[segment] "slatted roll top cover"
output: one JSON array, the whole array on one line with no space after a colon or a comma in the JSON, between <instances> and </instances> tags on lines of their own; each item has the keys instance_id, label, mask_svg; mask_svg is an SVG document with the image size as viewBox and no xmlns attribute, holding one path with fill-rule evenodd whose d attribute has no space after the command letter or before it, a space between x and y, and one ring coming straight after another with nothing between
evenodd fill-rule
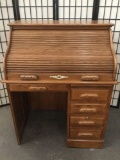
<instances>
[{"instance_id":1,"label":"slatted roll top cover","mask_svg":"<svg viewBox=\"0 0 120 160\"><path fill-rule=\"evenodd\" d=\"M112 40L112 35L110 27L114 25L106 21L70 21L72 20L66 21L29 21L16 21L9 24L10 28L10 38L9 43L4 62L4 66L5 80L11 80L17 79L15 75L28 74L36 75L46 73L55 73L60 74L64 73L77 74L81 74L83 75L88 73L92 74L99 73L111 75L113 81L115 80L116 68L116 59L113 47Z\"/></svg>"}]
</instances>

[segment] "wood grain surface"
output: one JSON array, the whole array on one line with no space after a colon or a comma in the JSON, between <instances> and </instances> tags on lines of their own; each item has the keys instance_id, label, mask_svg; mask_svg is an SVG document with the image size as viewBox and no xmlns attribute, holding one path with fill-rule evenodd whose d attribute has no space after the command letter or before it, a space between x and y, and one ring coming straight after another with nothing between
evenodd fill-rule
<instances>
[{"instance_id":1,"label":"wood grain surface","mask_svg":"<svg viewBox=\"0 0 120 160\"><path fill-rule=\"evenodd\" d=\"M9 95L11 105L11 109L16 133L18 144L20 144L29 113L31 109L50 110L67 110L67 143L68 147L97 148L102 148L104 143L104 137L109 113L109 109L113 86L113 85L117 83L115 79L117 63L116 56L113 47L111 28L113 24L106 21L88 21L84 20L52 21L35 21L23 20L10 23L10 36L8 48L4 60L4 68L3 68L5 77L2 83L6 83Z\"/></svg>"}]
</instances>

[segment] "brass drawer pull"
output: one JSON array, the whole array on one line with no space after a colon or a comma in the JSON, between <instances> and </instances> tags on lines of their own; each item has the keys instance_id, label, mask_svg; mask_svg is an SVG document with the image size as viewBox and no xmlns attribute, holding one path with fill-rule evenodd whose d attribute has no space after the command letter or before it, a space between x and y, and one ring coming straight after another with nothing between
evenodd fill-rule
<instances>
[{"instance_id":1,"label":"brass drawer pull","mask_svg":"<svg viewBox=\"0 0 120 160\"><path fill-rule=\"evenodd\" d=\"M20 75L20 79L23 80L37 80L38 78L38 76L36 75Z\"/></svg>"},{"instance_id":2,"label":"brass drawer pull","mask_svg":"<svg viewBox=\"0 0 120 160\"><path fill-rule=\"evenodd\" d=\"M47 87L29 87L29 90L36 91L46 91L47 89Z\"/></svg>"},{"instance_id":3,"label":"brass drawer pull","mask_svg":"<svg viewBox=\"0 0 120 160\"><path fill-rule=\"evenodd\" d=\"M98 81L99 80L99 76L82 76L81 79L83 81Z\"/></svg>"},{"instance_id":4,"label":"brass drawer pull","mask_svg":"<svg viewBox=\"0 0 120 160\"><path fill-rule=\"evenodd\" d=\"M83 98L87 99L92 98L92 99L97 98L100 96L97 94L81 94L80 97Z\"/></svg>"},{"instance_id":5,"label":"brass drawer pull","mask_svg":"<svg viewBox=\"0 0 120 160\"><path fill-rule=\"evenodd\" d=\"M95 108L81 108L79 111L83 113L83 112L90 113L88 112L92 113L96 113L97 111L97 109Z\"/></svg>"},{"instance_id":6,"label":"brass drawer pull","mask_svg":"<svg viewBox=\"0 0 120 160\"><path fill-rule=\"evenodd\" d=\"M78 136L83 137L88 136L93 137L94 136L93 133L78 133Z\"/></svg>"},{"instance_id":7,"label":"brass drawer pull","mask_svg":"<svg viewBox=\"0 0 120 160\"><path fill-rule=\"evenodd\" d=\"M93 121L79 121L78 124L81 125L95 125L95 122Z\"/></svg>"},{"instance_id":8,"label":"brass drawer pull","mask_svg":"<svg viewBox=\"0 0 120 160\"><path fill-rule=\"evenodd\" d=\"M67 79L69 77L67 76L57 75L55 76L50 76L50 78L59 79L57 80L63 79Z\"/></svg>"}]
</instances>

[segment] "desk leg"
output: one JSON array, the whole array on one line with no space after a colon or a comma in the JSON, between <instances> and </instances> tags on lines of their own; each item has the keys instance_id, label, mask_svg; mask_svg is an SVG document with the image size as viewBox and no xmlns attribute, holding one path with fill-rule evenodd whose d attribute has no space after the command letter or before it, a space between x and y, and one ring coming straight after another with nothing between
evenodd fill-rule
<instances>
[{"instance_id":1,"label":"desk leg","mask_svg":"<svg viewBox=\"0 0 120 160\"><path fill-rule=\"evenodd\" d=\"M10 104L12 115L14 123L14 125L16 133L17 141L19 145L21 142L22 137L24 130L29 114L30 111L28 93L24 92L9 92Z\"/></svg>"}]
</instances>

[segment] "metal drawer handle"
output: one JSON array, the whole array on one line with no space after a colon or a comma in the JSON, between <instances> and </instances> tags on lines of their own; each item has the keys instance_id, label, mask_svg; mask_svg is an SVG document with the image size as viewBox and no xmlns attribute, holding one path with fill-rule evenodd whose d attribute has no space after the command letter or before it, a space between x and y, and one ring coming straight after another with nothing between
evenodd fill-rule
<instances>
[{"instance_id":1,"label":"metal drawer handle","mask_svg":"<svg viewBox=\"0 0 120 160\"><path fill-rule=\"evenodd\" d=\"M95 125L95 122L93 121L79 121L78 124L81 125Z\"/></svg>"},{"instance_id":2,"label":"metal drawer handle","mask_svg":"<svg viewBox=\"0 0 120 160\"><path fill-rule=\"evenodd\" d=\"M100 96L97 94L81 94L80 97L83 98L87 99L92 98L98 98Z\"/></svg>"},{"instance_id":3,"label":"metal drawer handle","mask_svg":"<svg viewBox=\"0 0 120 160\"><path fill-rule=\"evenodd\" d=\"M67 79L69 77L67 76L57 75L55 76L50 76L50 78L59 79L57 80L63 79Z\"/></svg>"},{"instance_id":4,"label":"metal drawer handle","mask_svg":"<svg viewBox=\"0 0 120 160\"><path fill-rule=\"evenodd\" d=\"M88 136L93 137L94 136L93 133L78 133L78 136L83 136L81 137Z\"/></svg>"},{"instance_id":5,"label":"metal drawer handle","mask_svg":"<svg viewBox=\"0 0 120 160\"><path fill-rule=\"evenodd\" d=\"M38 78L38 76L36 75L20 75L20 79L23 80L37 80Z\"/></svg>"},{"instance_id":6,"label":"metal drawer handle","mask_svg":"<svg viewBox=\"0 0 120 160\"><path fill-rule=\"evenodd\" d=\"M97 112L97 109L95 108L82 108L78 111L83 112L87 112L87 113L89 112L92 113L90 112L95 113Z\"/></svg>"},{"instance_id":7,"label":"metal drawer handle","mask_svg":"<svg viewBox=\"0 0 120 160\"><path fill-rule=\"evenodd\" d=\"M98 81L99 80L99 76L83 76L82 75L81 80L86 81Z\"/></svg>"},{"instance_id":8,"label":"metal drawer handle","mask_svg":"<svg viewBox=\"0 0 120 160\"><path fill-rule=\"evenodd\" d=\"M29 87L29 90L36 91L46 91L47 89L47 87Z\"/></svg>"}]
</instances>

